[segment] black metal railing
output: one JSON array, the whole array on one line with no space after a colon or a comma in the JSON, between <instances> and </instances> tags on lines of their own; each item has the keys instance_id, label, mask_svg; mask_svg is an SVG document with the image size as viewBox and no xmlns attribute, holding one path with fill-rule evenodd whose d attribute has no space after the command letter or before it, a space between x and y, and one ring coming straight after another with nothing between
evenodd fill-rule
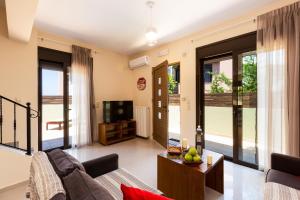
<instances>
[{"instance_id":1,"label":"black metal railing","mask_svg":"<svg viewBox=\"0 0 300 200\"><path fill-rule=\"evenodd\" d=\"M33 118L37 118L39 114L38 111L35 110L31 108L31 104L30 103L26 103L26 105L23 105L17 102L5 97L1 95L0 96L0 145L13 148L18 150L25 151L27 155L31 155L31 119ZM5 120L3 112L3 102L6 101L12 104L13 106L13 122L12 126L13 130L12 129L13 135L13 142L4 142L3 139L3 133L4 135L3 129L3 125ZM17 139L17 107L25 109L26 113L26 147L22 148L17 145L18 144ZM10 130L7 134L11 134Z\"/></svg>"}]
</instances>

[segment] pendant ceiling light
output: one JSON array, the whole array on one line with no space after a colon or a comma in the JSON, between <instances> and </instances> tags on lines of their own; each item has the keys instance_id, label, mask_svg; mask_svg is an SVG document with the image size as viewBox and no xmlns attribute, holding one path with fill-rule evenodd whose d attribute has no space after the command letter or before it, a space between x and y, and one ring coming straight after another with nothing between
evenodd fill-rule
<instances>
[{"instance_id":1,"label":"pendant ceiling light","mask_svg":"<svg viewBox=\"0 0 300 200\"><path fill-rule=\"evenodd\" d=\"M158 37L156 29L153 27L152 22L152 9L154 5L154 2L152 1L147 1L146 4L150 9L150 25L147 30L145 36L147 40L147 42L149 46L154 46L157 42L157 37Z\"/></svg>"}]
</instances>

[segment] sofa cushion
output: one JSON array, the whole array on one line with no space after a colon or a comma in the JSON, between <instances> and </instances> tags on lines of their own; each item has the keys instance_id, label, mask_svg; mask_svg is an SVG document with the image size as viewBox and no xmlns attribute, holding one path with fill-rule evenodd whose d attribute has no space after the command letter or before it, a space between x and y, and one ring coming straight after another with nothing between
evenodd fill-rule
<instances>
[{"instance_id":1,"label":"sofa cushion","mask_svg":"<svg viewBox=\"0 0 300 200\"><path fill-rule=\"evenodd\" d=\"M160 195L156 194L143 190L139 189L140 188L129 187L123 184L121 184L121 188L123 195L123 200L144 200L148 199L155 200L172 200L168 198Z\"/></svg>"},{"instance_id":2,"label":"sofa cushion","mask_svg":"<svg viewBox=\"0 0 300 200\"><path fill-rule=\"evenodd\" d=\"M43 152L38 152L33 155L30 170L29 187L30 195L30 199L35 200L65 200L66 198L66 194L60 179L57 175L48 159L47 155Z\"/></svg>"},{"instance_id":3,"label":"sofa cushion","mask_svg":"<svg viewBox=\"0 0 300 200\"><path fill-rule=\"evenodd\" d=\"M79 169L80 170L85 171L85 170L82 164L75 158L69 154L60 149L56 149L47 153L47 154L52 165L59 177L62 178L73 172L75 169Z\"/></svg>"},{"instance_id":4,"label":"sofa cushion","mask_svg":"<svg viewBox=\"0 0 300 200\"><path fill-rule=\"evenodd\" d=\"M67 176L63 178L64 185L71 200L97 200L101 199L106 200L114 200L114 199L106 189L104 188L91 177L87 174L84 172L77 169L75 169L72 173Z\"/></svg>"},{"instance_id":5,"label":"sofa cushion","mask_svg":"<svg viewBox=\"0 0 300 200\"><path fill-rule=\"evenodd\" d=\"M273 182L288 186L296 189L300 190L300 179L296 176L280 171L272 169L270 169L267 174L266 181L269 182Z\"/></svg>"},{"instance_id":6,"label":"sofa cushion","mask_svg":"<svg viewBox=\"0 0 300 200\"><path fill-rule=\"evenodd\" d=\"M117 200L123 200L123 196L122 192L120 188L121 184L124 184L128 186L134 187L151 192L157 194L161 195L162 193L158 190L151 187L147 185L125 170L121 168L118 169L113 171L105 174L94 179L102 186L108 190L113 197Z\"/></svg>"}]
</instances>

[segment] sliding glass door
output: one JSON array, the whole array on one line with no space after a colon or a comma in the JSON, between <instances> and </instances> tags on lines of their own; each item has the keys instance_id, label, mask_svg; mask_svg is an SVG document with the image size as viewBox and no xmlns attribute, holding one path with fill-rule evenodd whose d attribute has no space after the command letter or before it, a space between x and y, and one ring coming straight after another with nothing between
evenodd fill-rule
<instances>
[{"instance_id":1,"label":"sliding glass door","mask_svg":"<svg viewBox=\"0 0 300 200\"><path fill-rule=\"evenodd\" d=\"M252 164L257 165L257 114L257 72L256 51L251 51L238 54L238 77L236 91L237 89L237 100L233 102L236 108L235 115L237 131L238 139L238 160L244 162Z\"/></svg>"},{"instance_id":2,"label":"sliding glass door","mask_svg":"<svg viewBox=\"0 0 300 200\"><path fill-rule=\"evenodd\" d=\"M205 59L204 64L203 81L204 79L204 115L205 139L206 149L221 153L229 157L233 158L233 114L233 106L232 101L233 97L232 92L233 68L232 57L231 55L223 55L211 58Z\"/></svg>"},{"instance_id":3,"label":"sliding glass door","mask_svg":"<svg viewBox=\"0 0 300 200\"><path fill-rule=\"evenodd\" d=\"M257 100L256 96L257 88L256 75L257 77L256 52L256 33L251 33L202 47L197 48L197 85L196 89L197 101L197 125L201 125L204 131L205 148L225 155L225 158L239 164L245 165L250 167L257 168L257 132L256 128L257 120L256 114L257 106Z\"/></svg>"}]
</instances>

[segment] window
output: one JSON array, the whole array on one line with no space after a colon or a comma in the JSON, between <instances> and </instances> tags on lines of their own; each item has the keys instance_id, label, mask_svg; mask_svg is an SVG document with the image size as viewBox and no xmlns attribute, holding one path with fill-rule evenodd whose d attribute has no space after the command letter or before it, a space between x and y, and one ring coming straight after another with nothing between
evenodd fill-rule
<instances>
[{"instance_id":1,"label":"window","mask_svg":"<svg viewBox=\"0 0 300 200\"><path fill-rule=\"evenodd\" d=\"M205 64L204 67L204 82L207 83L211 83L212 81L212 64Z\"/></svg>"}]
</instances>

